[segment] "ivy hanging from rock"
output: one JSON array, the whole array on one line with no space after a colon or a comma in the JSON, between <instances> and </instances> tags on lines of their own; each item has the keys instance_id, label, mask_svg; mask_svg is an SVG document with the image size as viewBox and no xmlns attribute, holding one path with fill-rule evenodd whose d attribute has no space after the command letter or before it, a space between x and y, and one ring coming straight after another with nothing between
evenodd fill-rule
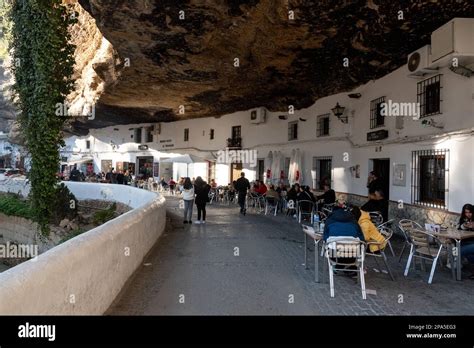
<instances>
[{"instance_id":1,"label":"ivy hanging from rock","mask_svg":"<svg viewBox=\"0 0 474 348\"><path fill-rule=\"evenodd\" d=\"M31 169L29 175L31 186L30 198L34 216L44 234L49 232L48 225L54 218L57 183L57 174L59 166L59 148L64 145L62 131L67 115L55 115L58 104L65 105L66 96L71 92L74 86L73 74L75 46L71 42L71 37L68 27L76 22L76 15L71 8L63 4L61 0L12 0L6 10L6 17L10 24L9 42L12 59L11 68L15 78L16 105L20 111L18 122L31 156Z\"/></svg>"}]
</instances>

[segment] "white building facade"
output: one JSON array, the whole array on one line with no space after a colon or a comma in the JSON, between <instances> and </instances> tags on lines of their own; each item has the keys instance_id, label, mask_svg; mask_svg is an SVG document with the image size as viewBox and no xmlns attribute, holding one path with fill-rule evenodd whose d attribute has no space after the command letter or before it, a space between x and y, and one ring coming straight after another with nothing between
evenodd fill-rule
<instances>
[{"instance_id":1,"label":"white building facade","mask_svg":"<svg viewBox=\"0 0 474 348\"><path fill-rule=\"evenodd\" d=\"M322 98L306 109L294 110L290 104L285 112L270 112L261 108L215 117L193 119L157 124L124 125L92 130L87 137L70 138L67 142L77 156L87 156L93 163L94 171L104 171L111 166L117 169L127 168L138 174L143 167L151 168L148 173L156 177L202 176L206 180L215 179L218 184L226 185L237 178L242 169L250 180L264 178L267 170L265 159L270 152L281 151L283 176L287 180L293 150L298 148L302 156L298 182L319 189L322 180L328 179L339 194L357 201L367 197L367 176L371 170L377 170L386 182L387 195L391 203L391 214L397 215L397 209L412 207L412 211L428 211L432 220L442 219L451 213L460 213L463 204L474 202L474 78L450 68L450 64L442 63L432 69L412 72L406 65L375 81L370 82L351 91ZM256 152L256 163L218 163L219 156L229 145L234 149ZM208 161L190 166L160 163L162 159L190 153ZM337 118L332 110L338 103L345 111Z\"/></svg>"}]
</instances>

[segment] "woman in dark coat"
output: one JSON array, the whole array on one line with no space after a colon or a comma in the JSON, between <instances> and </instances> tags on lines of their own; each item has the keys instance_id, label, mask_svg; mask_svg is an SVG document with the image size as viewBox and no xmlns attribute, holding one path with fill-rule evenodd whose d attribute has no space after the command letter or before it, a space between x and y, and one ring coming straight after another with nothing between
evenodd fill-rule
<instances>
[{"instance_id":1,"label":"woman in dark coat","mask_svg":"<svg viewBox=\"0 0 474 348\"><path fill-rule=\"evenodd\" d=\"M198 224L202 223L202 224L206 223L206 205L209 200L209 194L211 186L206 183L199 175L195 180L194 185L194 191L196 195L195 201L197 208L197 219L196 223ZM202 213L202 218L201 216Z\"/></svg>"}]
</instances>

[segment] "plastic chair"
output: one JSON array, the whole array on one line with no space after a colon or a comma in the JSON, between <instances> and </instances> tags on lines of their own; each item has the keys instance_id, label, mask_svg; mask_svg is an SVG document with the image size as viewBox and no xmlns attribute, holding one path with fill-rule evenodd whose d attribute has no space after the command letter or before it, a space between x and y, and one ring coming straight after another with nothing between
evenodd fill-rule
<instances>
[{"instance_id":1,"label":"plastic chair","mask_svg":"<svg viewBox=\"0 0 474 348\"><path fill-rule=\"evenodd\" d=\"M366 256L372 256L375 260L378 267L380 268L377 259L382 258L384 262L387 271L391 279L395 281L393 274L388 264L387 259L385 252L386 247L389 245L390 239L393 235L393 231L387 227L383 227L378 230L385 238L383 242L366 242L368 247L366 252ZM374 245L378 247L378 250L373 252L369 250L371 245Z\"/></svg>"},{"instance_id":2,"label":"plastic chair","mask_svg":"<svg viewBox=\"0 0 474 348\"><path fill-rule=\"evenodd\" d=\"M425 231L417 229L409 229L406 230L408 241L410 244L410 252L404 274L407 277L412 260L415 261L416 258L420 258L422 261L427 260L432 261L432 265L429 278L427 283L431 285L434 274L439 256L440 256L443 246L437 237ZM430 245L430 238L436 242L436 246ZM422 265L424 266L424 262Z\"/></svg>"},{"instance_id":3,"label":"plastic chair","mask_svg":"<svg viewBox=\"0 0 474 348\"><path fill-rule=\"evenodd\" d=\"M325 255L328 262L329 269L330 291L330 296L334 297L335 293L334 286L334 272L337 266L343 266L344 268L336 270L342 272L354 272L354 269L347 269L347 267L354 266L356 267L361 286L362 294L362 298L366 300L366 293L364 271L364 265L366 244L357 238L349 237L331 237L326 240L325 249Z\"/></svg>"}]
</instances>

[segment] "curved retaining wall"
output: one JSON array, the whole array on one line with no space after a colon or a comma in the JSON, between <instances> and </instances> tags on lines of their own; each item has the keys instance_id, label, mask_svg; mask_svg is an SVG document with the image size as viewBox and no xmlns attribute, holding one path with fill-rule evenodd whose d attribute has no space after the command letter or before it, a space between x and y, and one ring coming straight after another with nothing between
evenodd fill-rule
<instances>
[{"instance_id":1,"label":"curved retaining wall","mask_svg":"<svg viewBox=\"0 0 474 348\"><path fill-rule=\"evenodd\" d=\"M66 184L78 199L99 199L122 202L132 207L132 210L110 221L49 250L35 259L27 261L0 274L0 315L99 315L105 312L121 290L125 283L142 262L144 257L155 243L165 228L166 218L165 199L157 193L123 185L66 182Z\"/></svg>"}]
</instances>

